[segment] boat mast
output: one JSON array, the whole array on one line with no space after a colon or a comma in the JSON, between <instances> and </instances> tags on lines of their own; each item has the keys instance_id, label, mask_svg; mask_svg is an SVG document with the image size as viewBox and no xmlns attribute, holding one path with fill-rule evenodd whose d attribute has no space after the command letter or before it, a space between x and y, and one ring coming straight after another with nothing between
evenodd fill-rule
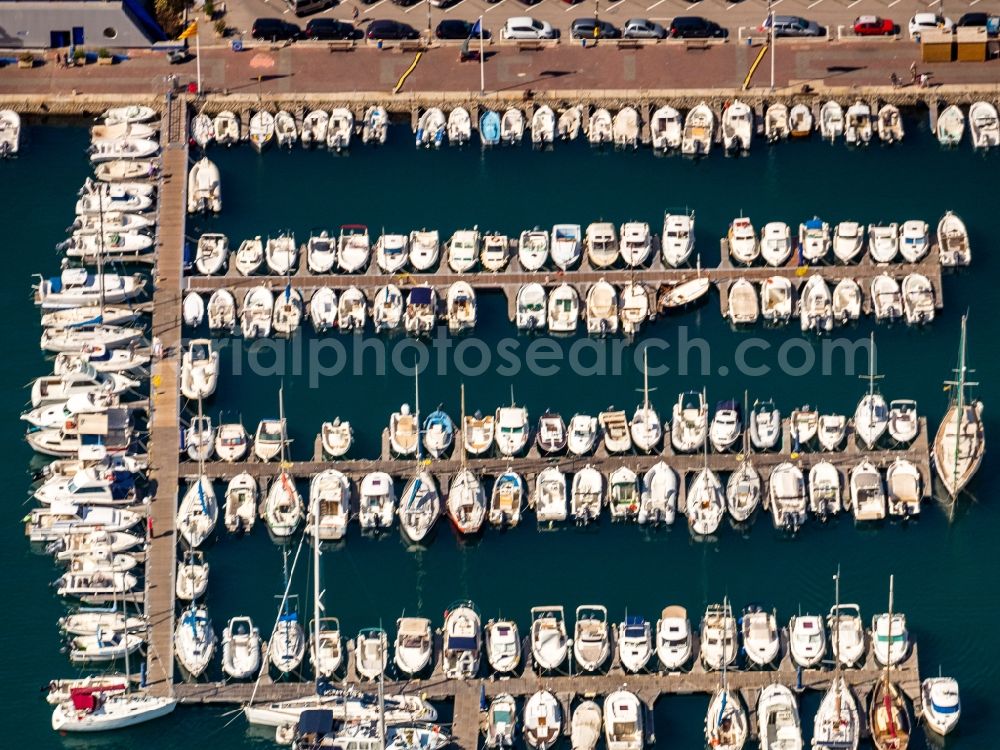
<instances>
[{"instance_id":1,"label":"boat mast","mask_svg":"<svg viewBox=\"0 0 1000 750\"><path fill-rule=\"evenodd\" d=\"M867 379L869 383L868 396L869 418L874 420L875 409L874 407L875 381L883 377L875 372L875 352L874 331L870 335L868 375L862 376L863 379Z\"/></svg>"},{"instance_id":2,"label":"boat mast","mask_svg":"<svg viewBox=\"0 0 1000 750\"><path fill-rule=\"evenodd\" d=\"M102 324L105 310L105 282L103 270L103 258L105 250L104 243L104 193L99 184L97 192L99 207L99 237L97 258L99 299L99 319Z\"/></svg>"},{"instance_id":3,"label":"boat mast","mask_svg":"<svg viewBox=\"0 0 1000 750\"><path fill-rule=\"evenodd\" d=\"M321 556L319 499L318 494L315 500L316 505L313 511L314 517L313 551L314 583L314 590L313 665L317 687L317 695L319 692L320 670L319 666L320 656L320 635L321 629L320 620L323 609L321 598L320 565Z\"/></svg>"},{"instance_id":4,"label":"boat mast","mask_svg":"<svg viewBox=\"0 0 1000 750\"><path fill-rule=\"evenodd\" d=\"M649 397L648 374L648 348L644 348L643 353L644 390L644 415L649 413Z\"/></svg>"},{"instance_id":5,"label":"boat mast","mask_svg":"<svg viewBox=\"0 0 1000 750\"><path fill-rule=\"evenodd\" d=\"M835 671L835 676L830 689L832 690L836 689L835 696L835 710L838 722L840 720L842 712L841 695L841 660L839 650L839 634L842 616L840 609L840 581L841 571L839 563L837 571L834 577L835 583L835 607L836 617L834 621L833 636Z\"/></svg>"},{"instance_id":6,"label":"boat mast","mask_svg":"<svg viewBox=\"0 0 1000 750\"><path fill-rule=\"evenodd\" d=\"M416 437L416 453L418 465L422 457L421 452L421 428L419 402L419 369L416 362L414 366L415 388L415 411Z\"/></svg>"},{"instance_id":7,"label":"boat mast","mask_svg":"<svg viewBox=\"0 0 1000 750\"><path fill-rule=\"evenodd\" d=\"M461 444L460 448L461 468L464 472L466 464L465 429L465 398L464 383L462 383L460 389L460 403L460 415L461 423L460 432Z\"/></svg>"}]
</instances>

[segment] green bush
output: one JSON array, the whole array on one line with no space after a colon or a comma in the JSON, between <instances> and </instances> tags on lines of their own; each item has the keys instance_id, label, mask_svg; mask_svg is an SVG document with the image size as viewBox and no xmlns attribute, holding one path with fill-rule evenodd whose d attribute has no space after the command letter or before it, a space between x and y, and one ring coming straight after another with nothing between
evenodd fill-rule
<instances>
[{"instance_id":1,"label":"green bush","mask_svg":"<svg viewBox=\"0 0 1000 750\"><path fill-rule=\"evenodd\" d=\"M214 26L215 30L219 36L224 37L226 36L228 31L226 23L223 19L218 19L220 20L215 21Z\"/></svg>"},{"instance_id":2,"label":"green bush","mask_svg":"<svg viewBox=\"0 0 1000 750\"><path fill-rule=\"evenodd\" d=\"M73 57L74 61L86 61L86 52L83 48L78 48L74 50Z\"/></svg>"},{"instance_id":3,"label":"green bush","mask_svg":"<svg viewBox=\"0 0 1000 750\"><path fill-rule=\"evenodd\" d=\"M101 59L106 59L111 57L110 51L106 48L99 48L97 51L97 57Z\"/></svg>"}]
</instances>

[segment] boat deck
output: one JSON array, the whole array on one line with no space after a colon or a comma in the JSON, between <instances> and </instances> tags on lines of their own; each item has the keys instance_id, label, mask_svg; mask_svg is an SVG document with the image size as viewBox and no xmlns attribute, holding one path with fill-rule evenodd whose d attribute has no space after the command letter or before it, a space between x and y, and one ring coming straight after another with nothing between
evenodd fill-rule
<instances>
[{"instance_id":1,"label":"boat deck","mask_svg":"<svg viewBox=\"0 0 1000 750\"><path fill-rule=\"evenodd\" d=\"M173 688L174 669L173 638L175 596L176 544L175 518L177 505L180 402L179 385L183 264L186 218L186 187L188 162L187 107L184 99L168 99L162 138L163 148L163 170L159 211L159 231L153 295L152 335L161 341L163 356L153 360L151 374L151 411L149 429L150 478L154 488L149 508L152 534L147 547L145 609L149 623L146 670L147 687L154 695L171 695Z\"/></svg>"}]
</instances>

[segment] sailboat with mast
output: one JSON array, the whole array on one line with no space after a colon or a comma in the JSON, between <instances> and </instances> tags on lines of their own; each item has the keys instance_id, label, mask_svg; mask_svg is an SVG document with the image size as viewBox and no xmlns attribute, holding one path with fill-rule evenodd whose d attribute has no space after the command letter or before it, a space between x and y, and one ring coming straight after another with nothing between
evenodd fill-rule
<instances>
[{"instance_id":1,"label":"sailboat with mast","mask_svg":"<svg viewBox=\"0 0 1000 750\"><path fill-rule=\"evenodd\" d=\"M291 537L301 522L304 514L304 508L301 496L296 487L293 479L288 473L289 465L286 454L288 441L287 434L287 426L283 406L283 387L279 391L279 423L281 431L280 444L280 470L269 488L264 509L264 517L271 534L279 538Z\"/></svg>"},{"instance_id":2,"label":"sailboat with mast","mask_svg":"<svg viewBox=\"0 0 1000 750\"><path fill-rule=\"evenodd\" d=\"M743 447L742 452L743 458L737 470L731 474L727 482L726 491L727 507L732 518L738 523L746 522L759 504L763 493L763 484L759 472L752 466L749 430L742 430ZM747 394L745 393L743 414L747 414Z\"/></svg>"},{"instance_id":3,"label":"sailboat with mast","mask_svg":"<svg viewBox=\"0 0 1000 750\"><path fill-rule=\"evenodd\" d=\"M873 742L877 750L907 750L911 728L911 721L904 697L899 686L891 681L892 659L887 659L883 674L873 689L869 710L869 726ZM894 576L890 576L888 620L889 642L892 643Z\"/></svg>"},{"instance_id":4,"label":"sailboat with mast","mask_svg":"<svg viewBox=\"0 0 1000 750\"><path fill-rule=\"evenodd\" d=\"M205 475L204 464L204 451L198 451L198 478L190 484L178 508L176 524L180 535L190 547L196 548L203 544L213 532L218 520L218 503L211 480ZM202 423L203 419L201 398L198 398L198 423Z\"/></svg>"},{"instance_id":5,"label":"sailboat with mast","mask_svg":"<svg viewBox=\"0 0 1000 750\"><path fill-rule=\"evenodd\" d=\"M869 387L867 393L862 397L856 409L854 419L855 431L867 448L872 449L887 430L889 418L889 410L884 397L875 389L875 382L883 377L875 372L875 353L874 332L870 336L868 374L860 377L869 381Z\"/></svg>"},{"instance_id":6,"label":"sailboat with mast","mask_svg":"<svg viewBox=\"0 0 1000 750\"><path fill-rule=\"evenodd\" d=\"M708 746L717 750L741 750L745 745L748 735L749 724L747 714L738 693L729 689L727 678L727 661L723 659L720 682L720 686L710 702L705 725L705 733ZM729 608L728 599L723 606Z\"/></svg>"},{"instance_id":7,"label":"sailboat with mast","mask_svg":"<svg viewBox=\"0 0 1000 750\"><path fill-rule=\"evenodd\" d=\"M814 731L811 745L814 750L857 750L860 736L860 717L857 703L851 690L842 674L842 659L834 657L835 671L829 688L822 699L814 721ZM832 628L833 652L836 656L839 652L840 628ZM837 583L835 610L839 611L839 571L835 578Z\"/></svg>"},{"instance_id":8,"label":"sailboat with mast","mask_svg":"<svg viewBox=\"0 0 1000 750\"><path fill-rule=\"evenodd\" d=\"M290 582L288 567L288 551L286 546L283 550L283 573L284 587L281 599L281 607L276 624L268 645L269 658L272 664L282 673L288 673L297 669L301 663L305 652L305 638L298 614L297 607L298 596L289 594Z\"/></svg>"},{"instance_id":9,"label":"sailboat with mast","mask_svg":"<svg viewBox=\"0 0 1000 750\"><path fill-rule=\"evenodd\" d=\"M324 617L325 609L323 602L323 590L321 586L321 549L320 518L318 513L314 515L313 552L313 601L314 609L309 650L310 659L317 680L331 678L340 668L343 662L343 644L338 617Z\"/></svg>"},{"instance_id":10,"label":"sailboat with mast","mask_svg":"<svg viewBox=\"0 0 1000 750\"><path fill-rule=\"evenodd\" d=\"M447 501L448 515L456 529L462 534L474 534L480 531L486 516L486 495L480 478L467 467L465 441L460 441L461 468L450 484ZM464 383L461 387L461 425L465 425Z\"/></svg>"},{"instance_id":11,"label":"sailboat with mast","mask_svg":"<svg viewBox=\"0 0 1000 750\"><path fill-rule=\"evenodd\" d=\"M956 378L945 383L950 392L949 407L939 427L934 440L932 456L935 469L945 487L952 504L979 468L985 449L985 436L982 416L983 402L968 397L967 389L979 384L967 380L968 373L972 372L967 366L966 360L967 352L966 348L967 316L962 316L958 366L955 371Z\"/></svg>"},{"instance_id":12,"label":"sailboat with mast","mask_svg":"<svg viewBox=\"0 0 1000 750\"><path fill-rule=\"evenodd\" d=\"M649 401L648 364L648 349L643 349L643 368L644 380L643 393L644 397L642 405L637 408L630 423L630 430L633 442L641 450L645 452L654 451L663 435L663 426L656 411L651 405Z\"/></svg>"}]
</instances>

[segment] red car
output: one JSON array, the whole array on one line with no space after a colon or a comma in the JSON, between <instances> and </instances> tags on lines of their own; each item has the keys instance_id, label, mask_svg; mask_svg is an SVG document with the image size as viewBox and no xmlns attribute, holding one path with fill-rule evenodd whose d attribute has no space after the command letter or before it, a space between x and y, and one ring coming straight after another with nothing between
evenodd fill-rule
<instances>
[{"instance_id":1,"label":"red car","mask_svg":"<svg viewBox=\"0 0 1000 750\"><path fill-rule=\"evenodd\" d=\"M854 33L859 36L874 36L893 35L896 31L896 25L889 19L884 19L880 17L871 15L859 16L855 21L853 27Z\"/></svg>"}]
</instances>

